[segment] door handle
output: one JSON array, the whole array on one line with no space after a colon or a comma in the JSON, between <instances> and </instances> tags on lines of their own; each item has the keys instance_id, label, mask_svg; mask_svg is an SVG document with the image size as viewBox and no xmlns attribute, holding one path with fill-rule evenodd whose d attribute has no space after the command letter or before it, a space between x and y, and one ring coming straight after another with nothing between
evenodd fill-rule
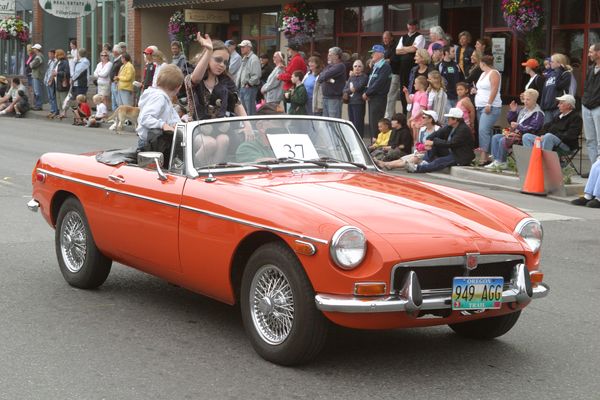
<instances>
[{"instance_id":1,"label":"door handle","mask_svg":"<svg viewBox=\"0 0 600 400\"><path fill-rule=\"evenodd\" d=\"M126 180L122 177L121 176L109 175L108 177L111 181L119 183L124 183L125 181Z\"/></svg>"}]
</instances>

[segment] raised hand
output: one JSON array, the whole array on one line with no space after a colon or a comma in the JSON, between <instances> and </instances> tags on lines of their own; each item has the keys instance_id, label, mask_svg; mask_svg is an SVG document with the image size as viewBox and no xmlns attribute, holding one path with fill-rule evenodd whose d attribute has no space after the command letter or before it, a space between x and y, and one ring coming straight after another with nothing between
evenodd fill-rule
<instances>
[{"instance_id":1,"label":"raised hand","mask_svg":"<svg viewBox=\"0 0 600 400\"><path fill-rule=\"evenodd\" d=\"M209 35L207 34L202 35L200 31L199 33L198 31L196 39L198 43L203 47L201 48L205 48L209 50L213 50L212 41Z\"/></svg>"}]
</instances>

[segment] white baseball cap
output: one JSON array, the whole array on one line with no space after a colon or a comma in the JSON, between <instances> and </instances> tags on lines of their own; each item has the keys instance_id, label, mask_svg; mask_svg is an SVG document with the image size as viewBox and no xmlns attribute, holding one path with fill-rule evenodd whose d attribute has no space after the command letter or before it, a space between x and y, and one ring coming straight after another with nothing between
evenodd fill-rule
<instances>
[{"instance_id":1,"label":"white baseball cap","mask_svg":"<svg viewBox=\"0 0 600 400\"><path fill-rule=\"evenodd\" d=\"M556 100L570 104L574 109L576 106L576 100L573 95L567 94L565 94L561 96L556 98Z\"/></svg>"},{"instance_id":2,"label":"white baseball cap","mask_svg":"<svg viewBox=\"0 0 600 400\"><path fill-rule=\"evenodd\" d=\"M242 40L240 44L237 46L242 47L248 47L252 48L253 46L251 41L249 40Z\"/></svg>"},{"instance_id":3,"label":"white baseball cap","mask_svg":"<svg viewBox=\"0 0 600 400\"><path fill-rule=\"evenodd\" d=\"M436 111L432 110L423 110L422 113L429 116L433 119L434 122L437 122L438 118L438 115Z\"/></svg>"},{"instance_id":4,"label":"white baseball cap","mask_svg":"<svg viewBox=\"0 0 600 400\"><path fill-rule=\"evenodd\" d=\"M447 114L444 114L445 117L448 117L458 119L463 119L463 112L458 108L451 108Z\"/></svg>"},{"instance_id":5,"label":"white baseball cap","mask_svg":"<svg viewBox=\"0 0 600 400\"><path fill-rule=\"evenodd\" d=\"M38 43L37 43L33 45L32 48L33 49L41 50L42 48L42 46Z\"/></svg>"}]
</instances>

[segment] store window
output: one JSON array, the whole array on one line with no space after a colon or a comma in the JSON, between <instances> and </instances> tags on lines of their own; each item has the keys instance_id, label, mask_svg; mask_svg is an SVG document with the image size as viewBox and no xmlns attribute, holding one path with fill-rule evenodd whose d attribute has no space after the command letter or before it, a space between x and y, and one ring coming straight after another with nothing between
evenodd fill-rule
<instances>
[{"instance_id":1,"label":"store window","mask_svg":"<svg viewBox=\"0 0 600 400\"><path fill-rule=\"evenodd\" d=\"M600 1L592 1L590 7L591 8L590 13L590 22L593 23L600 23Z\"/></svg>"},{"instance_id":2,"label":"store window","mask_svg":"<svg viewBox=\"0 0 600 400\"><path fill-rule=\"evenodd\" d=\"M430 29L431 27L439 25L440 6L439 2L420 2L414 4L415 12L415 16L419 21L419 28L421 31Z\"/></svg>"},{"instance_id":3,"label":"store window","mask_svg":"<svg viewBox=\"0 0 600 400\"><path fill-rule=\"evenodd\" d=\"M388 14L390 22L390 31L405 31L408 22L412 17L412 7L410 3L404 3L400 4L392 4L388 6Z\"/></svg>"},{"instance_id":4,"label":"store window","mask_svg":"<svg viewBox=\"0 0 600 400\"><path fill-rule=\"evenodd\" d=\"M255 54L267 54L270 58L277 49L278 37L279 35L277 19L277 12L264 12L262 13L250 13L242 15L242 39L249 40L253 43Z\"/></svg>"},{"instance_id":5,"label":"store window","mask_svg":"<svg viewBox=\"0 0 600 400\"><path fill-rule=\"evenodd\" d=\"M488 26L499 27L507 27L507 24L503 16L502 9L502 0L491 0L489 8L486 9L489 11L489 22Z\"/></svg>"},{"instance_id":6,"label":"store window","mask_svg":"<svg viewBox=\"0 0 600 400\"><path fill-rule=\"evenodd\" d=\"M358 27L360 8L358 7L349 7L344 9L342 15L342 33L355 33L359 31Z\"/></svg>"},{"instance_id":7,"label":"store window","mask_svg":"<svg viewBox=\"0 0 600 400\"><path fill-rule=\"evenodd\" d=\"M362 7L361 14L361 26L363 32L376 32L380 34L384 31L384 27L383 6L368 6Z\"/></svg>"},{"instance_id":8,"label":"store window","mask_svg":"<svg viewBox=\"0 0 600 400\"><path fill-rule=\"evenodd\" d=\"M553 45L552 47L553 53L560 53L566 55L569 59L570 64L573 69L573 75L576 79L578 83L582 83L583 73L583 65L584 61L583 57L587 57L587 49L584 53L584 31L579 29L569 30L560 29L562 30L554 30L552 39Z\"/></svg>"},{"instance_id":9,"label":"store window","mask_svg":"<svg viewBox=\"0 0 600 400\"><path fill-rule=\"evenodd\" d=\"M335 45L335 32L334 25L335 21L334 19L335 11L332 9L317 9L318 17L318 21L315 34L312 45L311 54L316 53L322 56L326 55L329 49Z\"/></svg>"},{"instance_id":10,"label":"store window","mask_svg":"<svg viewBox=\"0 0 600 400\"><path fill-rule=\"evenodd\" d=\"M586 0L558 0L558 11L557 15L559 24L580 24L585 22L585 12L581 12L585 9L586 4Z\"/></svg>"}]
</instances>

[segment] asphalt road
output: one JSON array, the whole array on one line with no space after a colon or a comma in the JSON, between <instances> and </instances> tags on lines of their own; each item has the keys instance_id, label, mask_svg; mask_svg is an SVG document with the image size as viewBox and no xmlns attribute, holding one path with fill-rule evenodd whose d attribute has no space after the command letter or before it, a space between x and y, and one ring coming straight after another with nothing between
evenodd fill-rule
<instances>
[{"instance_id":1,"label":"asphalt road","mask_svg":"<svg viewBox=\"0 0 600 400\"><path fill-rule=\"evenodd\" d=\"M542 220L546 235L543 247L543 266L551 291L550 296L530 304L513 330L498 340L483 342L461 339L446 327L388 331L361 331L333 328L324 351L312 364L297 368L283 368L264 361L255 354L244 334L238 309L219 303L115 263L110 276L98 291L76 290L65 283L59 271L54 250L54 233L39 214L30 213L25 205L30 198L31 171L38 156L47 151L82 152L99 149L127 147L136 143L132 132L118 136L103 129L76 128L65 123L0 118L0 274L0 399L327 399L599 399L600 321L599 230L600 212L545 199L484 188L464 187L523 208Z\"/></svg>"}]
</instances>

